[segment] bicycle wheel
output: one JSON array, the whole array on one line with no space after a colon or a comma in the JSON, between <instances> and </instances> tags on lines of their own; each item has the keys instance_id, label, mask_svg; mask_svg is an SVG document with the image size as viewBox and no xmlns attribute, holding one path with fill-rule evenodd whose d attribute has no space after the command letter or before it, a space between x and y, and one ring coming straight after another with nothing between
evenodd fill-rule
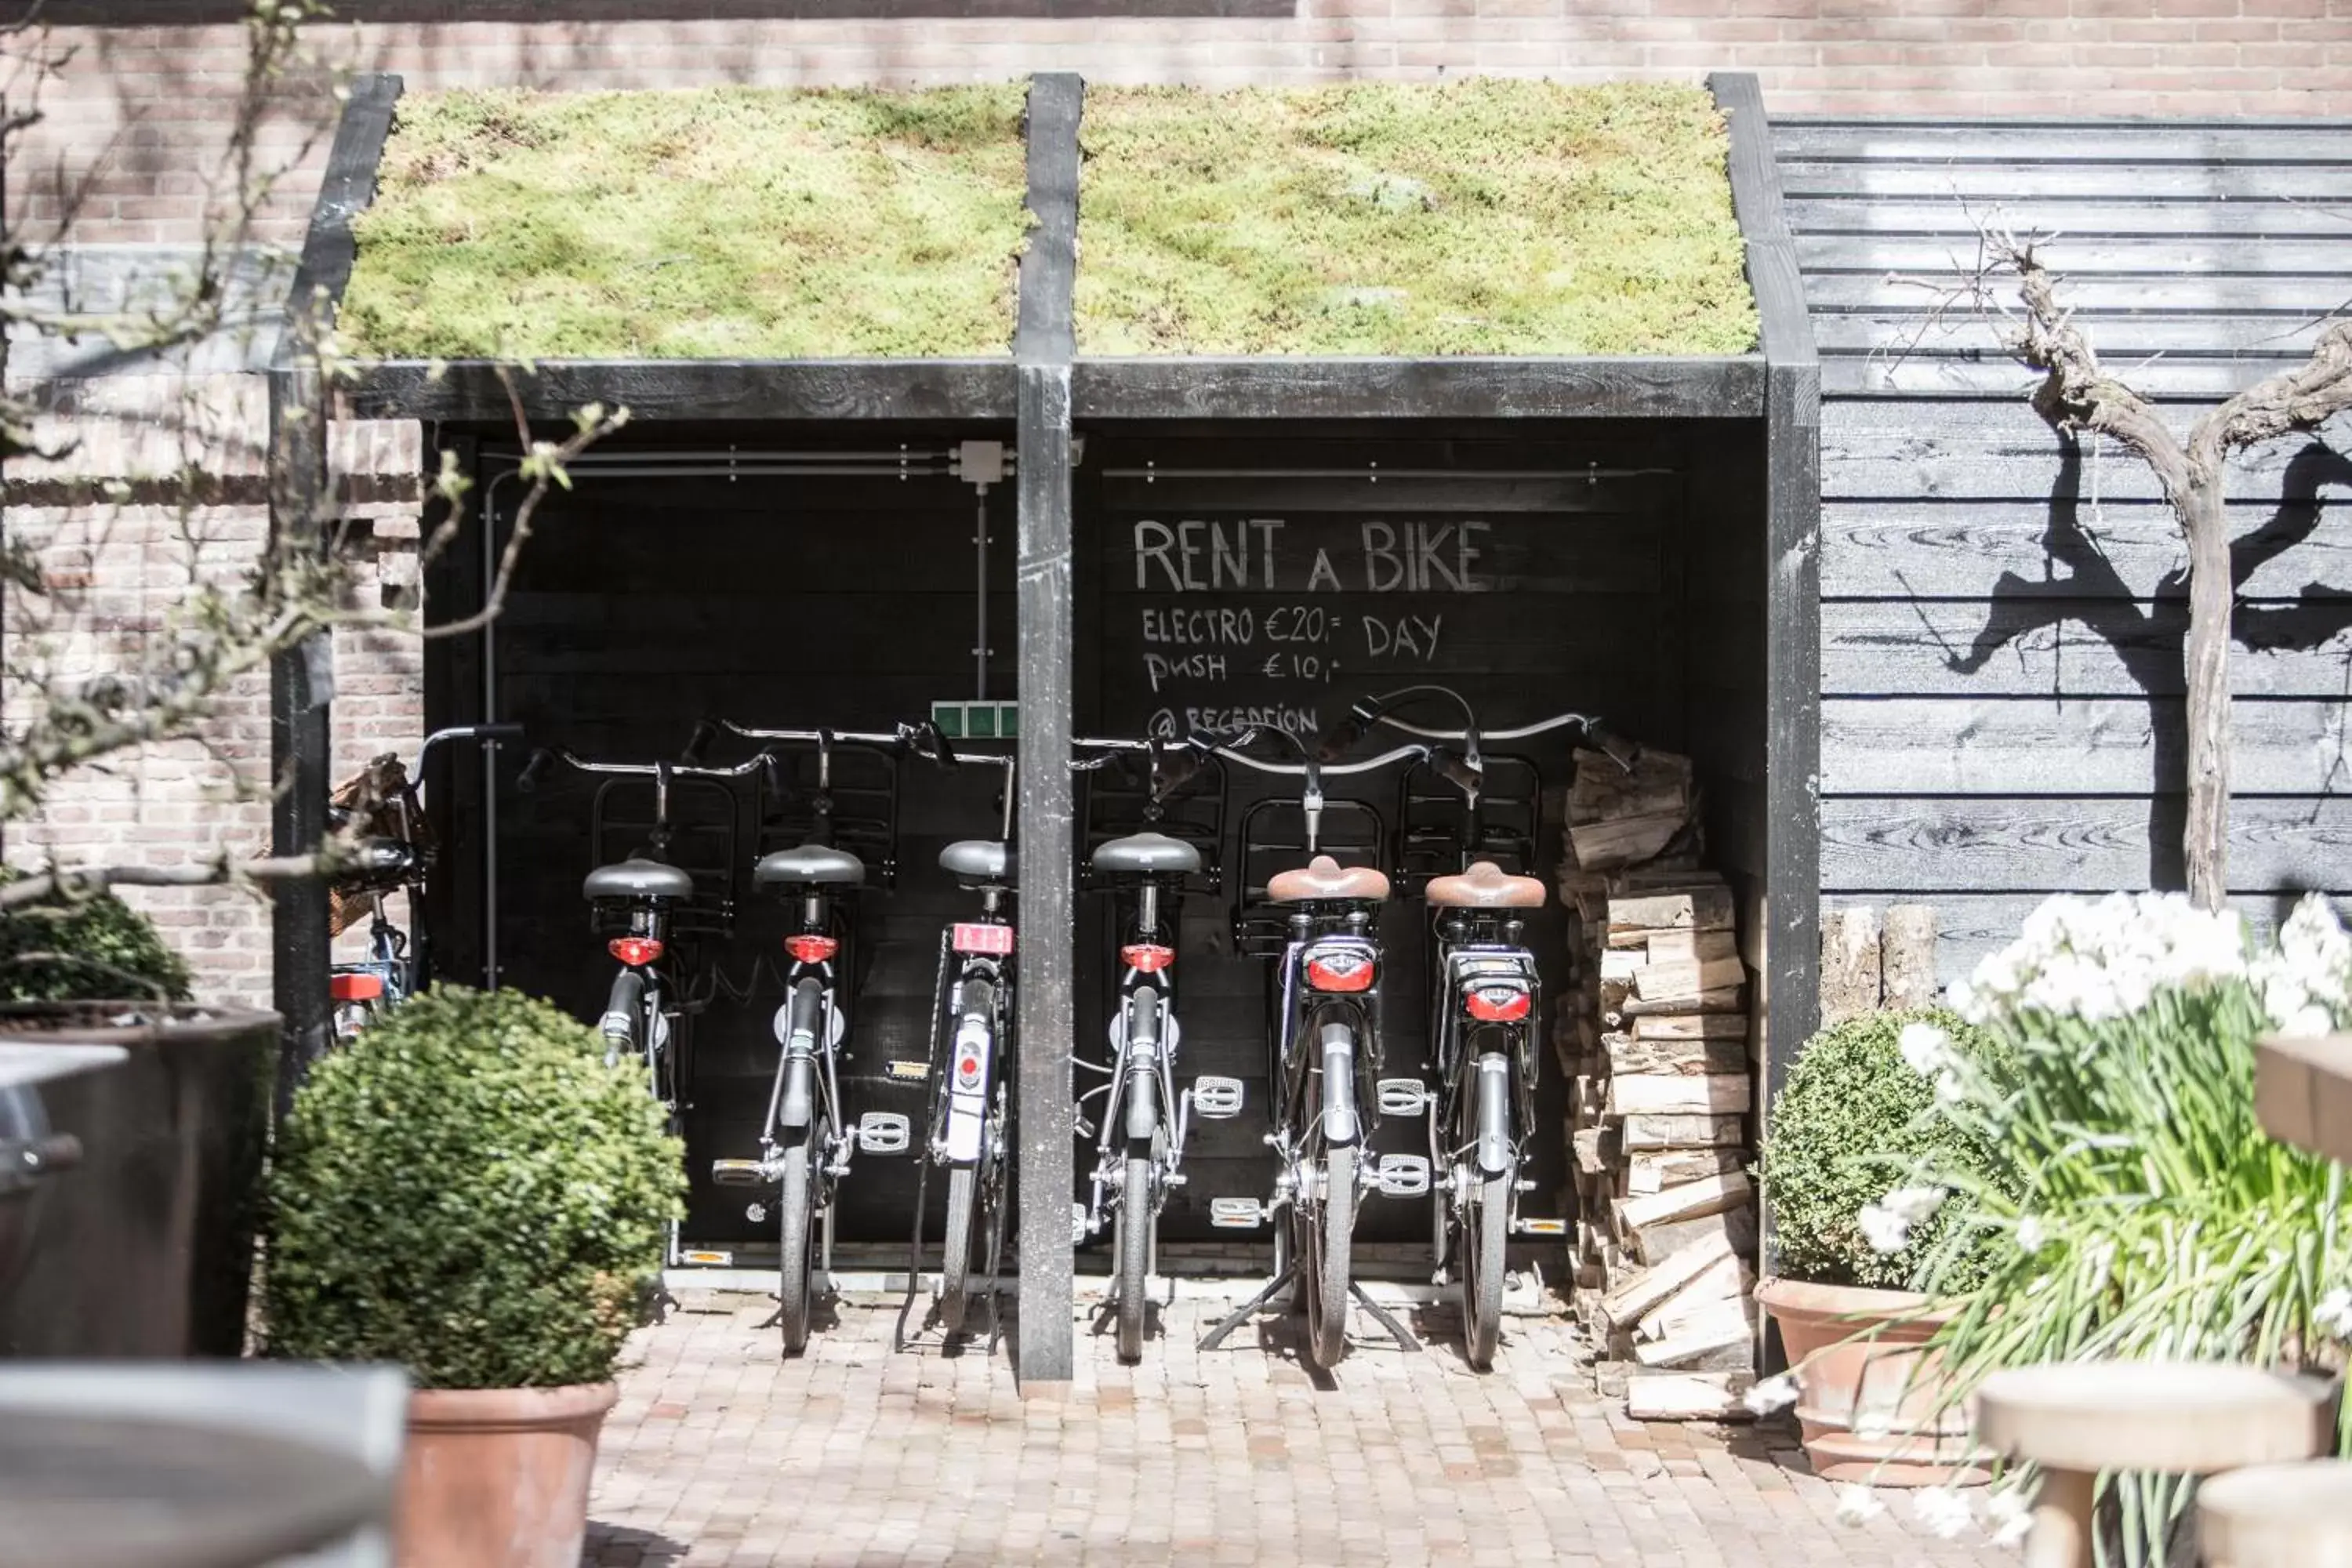
<instances>
[{"instance_id":1,"label":"bicycle wheel","mask_svg":"<svg viewBox=\"0 0 2352 1568\"><path fill-rule=\"evenodd\" d=\"M940 1316L943 1330L950 1334L961 1331L969 1304L971 1242L976 1220L979 1173L976 1167L960 1166L950 1169L943 1245Z\"/></svg>"},{"instance_id":2,"label":"bicycle wheel","mask_svg":"<svg viewBox=\"0 0 2352 1568\"><path fill-rule=\"evenodd\" d=\"M1308 1271L1307 1282L1309 1352L1316 1364L1328 1369L1334 1365L1345 1351L1353 1217L1356 1205L1356 1148L1331 1148L1326 1154L1327 1190L1321 1202L1301 1227Z\"/></svg>"},{"instance_id":3,"label":"bicycle wheel","mask_svg":"<svg viewBox=\"0 0 2352 1568\"><path fill-rule=\"evenodd\" d=\"M816 1181L815 1163L820 1140L814 1136L785 1149L780 1202L780 1326L784 1356L799 1355L806 1344L810 1331Z\"/></svg>"},{"instance_id":4,"label":"bicycle wheel","mask_svg":"<svg viewBox=\"0 0 2352 1568\"><path fill-rule=\"evenodd\" d=\"M1150 1200L1153 1163L1148 1156L1131 1155L1127 1159L1118 1216L1117 1333L1118 1359L1130 1364L1140 1360L1144 1337L1147 1282L1154 1217Z\"/></svg>"},{"instance_id":5,"label":"bicycle wheel","mask_svg":"<svg viewBox=\"0 0 2352 1568\"><path fill-rule=\"evenodd\" d=\"M1463 1283L1466 1357L1472 1368L1482 1372L1490 1370L1498 1342L1505 1272L1505 1250L1515 1169L1507 1167L1506 1173L1482 1181L1474 1211L1458 1229L1459 1270Z\"/></svg>"}]
</instances>

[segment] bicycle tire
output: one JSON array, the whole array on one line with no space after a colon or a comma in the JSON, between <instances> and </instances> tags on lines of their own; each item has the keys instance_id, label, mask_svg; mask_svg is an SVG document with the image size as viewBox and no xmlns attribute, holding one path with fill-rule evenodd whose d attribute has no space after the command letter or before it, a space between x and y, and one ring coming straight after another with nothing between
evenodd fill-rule
<instances>
[{"instance_id":1,"label":"bicycle tire","mask_svg":"<svg viewBox=\"0 0 2352 1568\"><path fill-rule=\"evenodd\" d=\"M1459 1243L1464 1297L1465 1355L1472 1369L1481 1372L1491 1370L1499 1338L1509 1209L1516 1168L1507 1168L1506 1173L1482 1181L1474 1215L1460 1227Z\"/></svg>"},{"instance_id":2,"label":"bicycle tire","mask_svg":"<svg viewBox=\"0 0 2352 1568\"><path fill-rule=\"evenodd\" d=\"M1351 1146L1329 1149L1326 1155L1327 1190L1309 1224L1303 1227L1312 1246L1307 1284L1309 1355L1318 1367L1331 1369L1344 1353L1350 1274L1352 1229L1356 1203L1356 1149Z\"/></svg>"},{"instance_id":3,"label":"bicycle tire","mask_svg":"<svg viewBox=\"0 0 2352 1568\"><path fill-rule=\"evenodd\" d=\"M778 1317L784 1357L797 1356L804 1350L809 1337L813 1294L811 1283L814 1233L815 1152L820 1141L814 1137L785 1149L780 1205L780 1305Z\"/></svg>"},{"instance_id":4,"label":"bicycle tire","mask_svg":"<svg viewBox=\"0 0 2352 1568\"><path fill-rule=\"evenodd\" d=\"M1154 1163L1149 1156L1129 1155L1118 1214L1117 1340L1119 1361L1131 1364L1140 1361L1145 1330L1146 1299L1153 1216L1150 1193Z\"/></svg>"},{"instance_id":5,"label":"bicycle tire","mask_svg":"<svg viewBox=\"0 0 2352 1568\"><path fill-rule=\"evenodd\" d=\"M971 1242L975 1222L979 1172L975 1166L957 1166L950 1171L946 1226L943 1241L940 1317L943 1331L954 1335L961 1331L968 1312Z\"/></svg>"}]
</instances>

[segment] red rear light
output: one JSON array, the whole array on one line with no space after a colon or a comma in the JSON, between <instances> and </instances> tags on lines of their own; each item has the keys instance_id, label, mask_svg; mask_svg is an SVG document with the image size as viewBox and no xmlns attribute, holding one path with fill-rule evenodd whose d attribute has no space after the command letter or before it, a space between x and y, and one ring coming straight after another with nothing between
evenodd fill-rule
<instances>
[{"instance_id":1,"label":"red rear light","mask_svg":"<svg viewBox=\"0 0 2352 1568\"><path fill-rule=\"evenodd\" d=\"M962 953L1003 956L1013 952L1014 944L1014 931L1011 926L988 922L960 923L953 924L951 941L952 951Z\"/></svg>"},{"instance_id":2,"label":"red rear light","mask_svg":"<svg viewBox=\"0 0 2352 1568\"><path fill-rule=\"evenodd\" d=\"M331 999L338 1002L355 1002L380 999L383 993L383 981L380 975L370 973L348 973L331 975L330 988Z\"/></svg>"},{"instance_id":3,"label":"red rear light","mask_svg":"<svg viewBox=\"0 0 2352 1568\"><path fill-rule=\"evenodd\" d=\"M1176 955L1172 947L1150 943L1124 945L1119 952L1122 963L1130 969L1145 973L1156 973L1170 968Z\"/></svg>"},{"instance_id":4,"label":"red rear light","mask_svg":"<svg viewBox=\"0 0 2352 1568\"><path fill-rule=\"evenodd\" d=\"M665 943L659 939L641 936L627 936L613 939L608 943L608 950L614 958L632 967L640 967L658 961L665 951Z\"/></svg>"},{"instance_id":5,"label":"red rear light","mask_svg":"<svg viewBox=\"0 0 2352 1568\"><path fill-rule=\"evenodd\" d=\"M1516 986L1489 986L1471 989L1465 995L1465 1005L1471 1017L1479 1021L1501 1023L1517 1022L1528 1016L1532 1004L1530 992Z\"/></svg>"},{"instance_id":6,"label":"red rear light","mask_svg":"<svg viewBox=\"0 0 2352 1568\"><path fill-rule=\"evenodd\" d=\"M803 963L820 963L831 961L838 952L839 944L836 939L827 936L810 934L796 934L786 938L784 946L793 958Z\"/></svg>"},{"instance_id":7,"label":"red rear light","mask_svg":"<svg viewBox=\"0 0 2352 1568\"><path fill-rule=\"evenodd\" d=\"M969 1089L978 1088L981 1065L977 1055L967 1054L961 1056L957 1065L956 1079L958 1087Z\"/></svg>"},{"instance_id":8,"label":"red rear light","mask_svg":"<svg viewBox=\"0 0 2352 1568\"><path fill-rule=\"evenodd\" d=\"M1352 952L1328 952L1309 956L1305 966L1307 979L1310 988L1326 993L1360 993L1369 989L1376 978L1377 965L1369 955Z\"/></svg>"}]
</instances>

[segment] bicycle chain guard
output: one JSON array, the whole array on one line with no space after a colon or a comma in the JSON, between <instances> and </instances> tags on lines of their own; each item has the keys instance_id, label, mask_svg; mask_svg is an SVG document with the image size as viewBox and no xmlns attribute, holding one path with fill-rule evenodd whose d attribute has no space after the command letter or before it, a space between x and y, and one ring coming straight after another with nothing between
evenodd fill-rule
<instances>
[{"instance_id":1,"label":"bicycle chain guard","mask_svg":"<svg viewBox=\"0 0 2352 1568\"><path fill-rule=\"evenodd\" d=\"M1424 1114L1433 1097L1424 1080L1402 1077L1378 1079L1376 1089L1376 1102L1381 1114L1385 1117L1412 1118Z\"/></svg>"},{"instance_id":2,"label":"bicycle chain guard","mask_svg":"<svg viewBox=\"0 0 2352 1568\"><path fill-rule=\"evenodd\" d=\"M1225 1120L1238 1115L1244 1108L1244 1094L1243 1081L1236 1078L1219 1076L1203 1076L1194 1079L1192 1089L1192 1110L1206 1120Z\"/></svg>"},{"instance_id":3,"label":"bicycle chain guard","mask_svg":"<svg viewBox=\"0 0 2352 1568\"><path fill-rule=\"evenodd\" d=\"M1426 1195L1431 1191L1431 1166L1427 1156L1390 1152L1381 1156L1374 1173L1374 1184L1382 1196L1396 1198L1408 1198Z\"/></svg>"}]
</instances>

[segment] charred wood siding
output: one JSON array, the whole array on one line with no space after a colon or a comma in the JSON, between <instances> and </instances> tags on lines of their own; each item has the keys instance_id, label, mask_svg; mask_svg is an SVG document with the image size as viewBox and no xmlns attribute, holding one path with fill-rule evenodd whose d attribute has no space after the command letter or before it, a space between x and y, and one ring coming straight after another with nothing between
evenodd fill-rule
<instances>
[{"instance_id":1,"label":"charred wood siding","mask_svg":"<svg viewBox=\"0 0 2352 1568\"><path fill-rule=\"evenodd\" d=\"M2352 306L2352 124L2159 121L1937 122L1799 120L1775 125L1780 173L1822 359L1822 884L1829 904L1924 899L1941 911L1945 979L2006 938L2045 893L2179 886L2185 549L2145 467L2116 450L2062 442L2027 405L2032 376L2000 353L1996 327L1969 307L1938 308L1974 263L1981 222L2051 236L2043 249L2105 358L2185 427L2208 405L2304 355L2326 316ZM2251 454L2237 465L2236 763L2230 874L2241 907L2266 924L2303 889L2352 891L2352 429L2340 422L2321 440Z\"/></svg>"}]
</instances>

